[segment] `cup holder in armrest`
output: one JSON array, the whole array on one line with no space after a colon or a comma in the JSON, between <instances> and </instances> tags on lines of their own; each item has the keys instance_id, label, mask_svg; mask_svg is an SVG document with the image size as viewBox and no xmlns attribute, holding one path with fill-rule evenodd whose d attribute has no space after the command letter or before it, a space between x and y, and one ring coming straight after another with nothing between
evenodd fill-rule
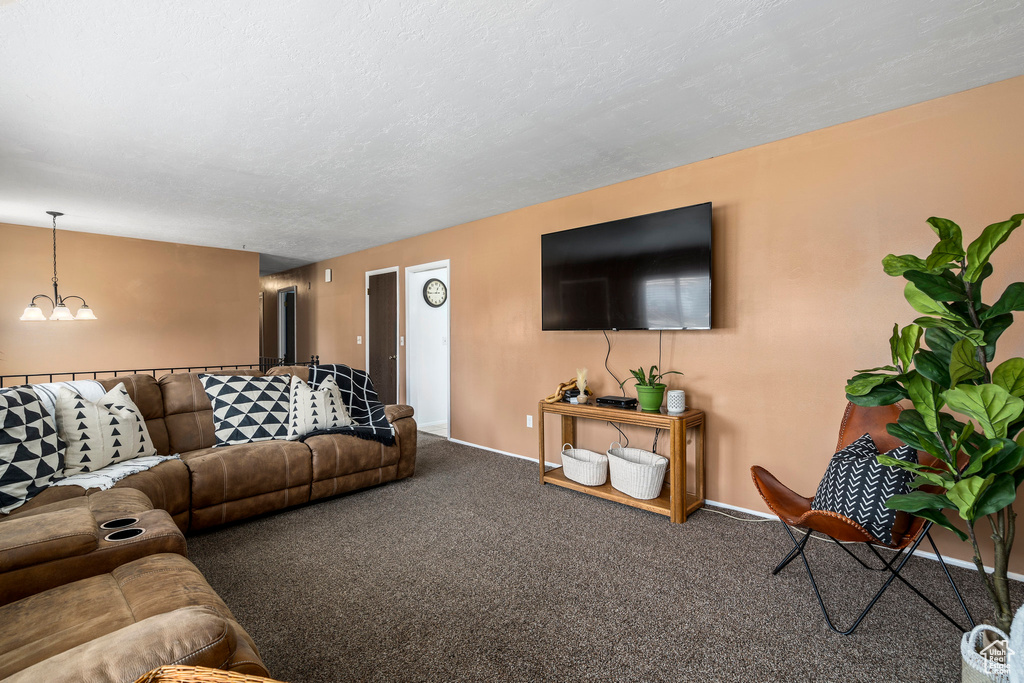
<instances>
[{"instance_id":1,"label":"cup holder in armrest","mask_svg":"<svg viewBox=\"0 0 1024 683\"><path fill-rule=\"evenodd\" d=\"M108 521L100 525L100 529L108 530L119 529L125 527L131 526L139 522L139 519L134 517L127 517L123 518L119 518Z\"/></svg>"},{"instance_id":2,"label":"cup holder in armrest","mask_svg":"<svg viewBox=\"0 0 1024 683\"><path fill-rule=\"evenodd\" d=\"M123 541L135 538L145 533L145 529L140 527L134 527L132 528L120 529L105 536L105 540L110 541Z\"/></svg>"}]
</instances>

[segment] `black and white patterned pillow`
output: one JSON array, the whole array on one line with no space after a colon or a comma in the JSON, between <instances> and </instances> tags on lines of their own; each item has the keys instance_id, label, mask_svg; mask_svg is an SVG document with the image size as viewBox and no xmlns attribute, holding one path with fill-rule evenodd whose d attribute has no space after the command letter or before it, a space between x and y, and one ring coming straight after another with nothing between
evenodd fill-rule
<instances>
[{"instance_id":1,"label":"black and white patterned pillow","mask_svg":"<svg viewBox=\"0 0 1024 683\"><path fill-rule=\"evenodd\" d=\"M156 450L140 411L129 395L124 383L119 383L95 402L85 398L78 391L66 386L60 387L54 409L59 434L66 445L64 476L98 470L115 463L127 461L139 457L156 455Z\"/></svg>"},{"instance_id":2,"label":"black and white patterned pillow","mask_svg":"<svg viewBox=\"0 0 1024 683\"><path fill-rule=\"evenodd\" d=\"M289 375L259 377L200 374L200 379L212 404L217 447L274 439L287 439L289 415Z\"/></svg>"},{"instance_id":3,"label":"black and white patterned pillow","mask_svg":"<svg viewBox=\"0 0 1024 683\"><path fill-rule=\"evenodd\" d=\"M51 483L61 478L64 467L63 444L60 440L53 417L49 415L36 393L27 387L13 387L0 390L0 512L7 514L43 490Z\"/></svg>"},{"instance_id":4,"label":"black and white patterned pillow","mask_svg":"<svg viewBox=\"0 0 1024 683\"><path fill-rule=\"evenodd\" d=\"M810 508L839 513L857 522L876 538L886 544L892 544L892 529L897 512L885 506L886 501L893 495L908 493L913 474L900 468L881 465L877 460L879 452L869 434L865 434L834 455L818 488ZM917 451L907 444L889 451L886 455L898 460L917 463Z\"/></svg>"},{"instance_id":5,"label":"black and white patterned pillow","mask_svg":"<svg viewBox=\"0 0 1024 683\"><path fill-rule=\"evenodd\" d=\"M315 365L309 369L309 385L316 390L329 376L334 378L341 392L341 397L354 424L342 428L358 437L378 441L389 446L395 442L394 429L386 417L385 406L381 404L367 373L341 364Z\"/></svg>"}]
</instances>

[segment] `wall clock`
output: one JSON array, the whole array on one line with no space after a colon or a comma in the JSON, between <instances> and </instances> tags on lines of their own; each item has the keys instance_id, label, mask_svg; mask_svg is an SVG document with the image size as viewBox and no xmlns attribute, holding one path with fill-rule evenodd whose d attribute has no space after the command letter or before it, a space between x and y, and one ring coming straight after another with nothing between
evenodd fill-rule
<instances>
[{"instance_id":1,"label":"wall clock","mask_svg":"<svg viewBox=\"0 0 1024 683\"><path fill-rule=\"evenodd\" d=\"M431 278L424 284L423 291L423 296L426 303L432 307L437 308L441 306L446 302L448 293L446 285L440 280L436 278Z\"/></svg>"}]
</instances>

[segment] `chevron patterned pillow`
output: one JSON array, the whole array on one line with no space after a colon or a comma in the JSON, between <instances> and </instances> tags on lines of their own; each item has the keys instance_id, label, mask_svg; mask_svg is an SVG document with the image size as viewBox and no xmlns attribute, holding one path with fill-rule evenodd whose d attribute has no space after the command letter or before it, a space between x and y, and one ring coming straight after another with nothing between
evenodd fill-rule
<instances>
[{"instance_id":1,"label":"chevron patterned pillow","mask_svg":"<svg viewBox=\"0 0 1024 683\"><path fill-rule=\"evenodd\" d=\"M878 464L877 457L880 453L869 434L864 434L842 450L834 454L816 492L811 509L836 512L854 520L880 541L886 544L892 544L892 529L897 512L884 506L886 502L892 495L908 493L912 474L903 469ZM886 452L890 458L917 463L917 451L907 444Z\"/></svg>"}]
</instances>

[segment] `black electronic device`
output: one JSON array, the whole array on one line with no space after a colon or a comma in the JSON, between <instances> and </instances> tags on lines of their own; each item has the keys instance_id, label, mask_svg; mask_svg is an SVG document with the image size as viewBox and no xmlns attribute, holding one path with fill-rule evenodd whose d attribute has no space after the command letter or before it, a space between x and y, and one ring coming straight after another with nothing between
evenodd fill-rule
<instances>
[{"instance_id":1,"label":"black electronic device","mask_svg":"<svg viewBox=\"0 0 1024 683\"><path fill-rule=\"evenodd\" d=\"M708 203L700 204L542 235L541 242L542 296L542 330L566 330L711 329L712 206Z\"/></svg>"},{"instance_id":2,"label":"black electronic device","mask_svg":"<svg viewBox=\"0 0 1024 683\"><path fill-rule=\"evenodd\" d=\"M596 405L600 406L627 409L635 409L637 406L637 399L635 398L609 395L609 396L598 397L595 401Z\"/></svg>"}]
</instances>

